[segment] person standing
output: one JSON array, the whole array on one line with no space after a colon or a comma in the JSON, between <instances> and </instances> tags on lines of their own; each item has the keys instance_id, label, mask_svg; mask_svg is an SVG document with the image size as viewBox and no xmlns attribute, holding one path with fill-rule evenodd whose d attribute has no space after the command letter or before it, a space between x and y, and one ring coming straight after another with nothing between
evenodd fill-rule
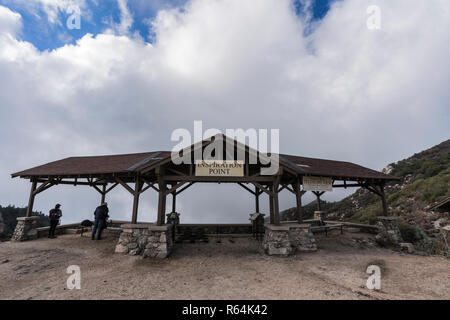
<instances>
[{"instance_id":1,"label":"person standing","mask_svg":"<svg viewBox=\"0 0 450 320\"><path fill-rule=\"evenodd\" d=\"M97 240L101 240L101 234L103 230L106 226L106 221L109 216L109 214L108 216L109 210L106 202L103 203L97 207L94 213L95 219L93 228L92 237L91 239L94 240L95 238L96 232L97 234Z\"/></svg>"},{"instance_id":2,"label":"person standing","mask_svg":"<svg viewBox=\"0 0 450 320\"><path fill-rule=\"evenodd\" d=\"M56 204L54 208L49 211L50 226L48 238L56 238L55 232L56 230L56 228L62 215L62 212L60 208L61 206L60 204Z\"/></svg>"}]
</instances>

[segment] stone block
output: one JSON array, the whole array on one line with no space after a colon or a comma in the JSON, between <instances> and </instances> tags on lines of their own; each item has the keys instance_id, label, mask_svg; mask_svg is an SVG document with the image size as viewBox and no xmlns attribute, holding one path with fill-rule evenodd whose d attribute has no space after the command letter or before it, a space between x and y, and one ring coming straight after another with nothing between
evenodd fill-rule
<instances>
[{"instance_id":1,"label":"stone block","mask_svg":"<svg viewBox=\"0 0 450 320\"><path fill-rule=\"evenodd\" d=\"M41 218L36 216L31 216L33 217L21 217L17 218L17 224L12 237L11 240L14 241L24 241L37 239L38 235L38 233L36 227L36 222Z\"/></svg>"},{"instance_id":2,"label":"stone block","mask_svg":"<svg viewBox=\"0 0 450 320\"><path fill-rule=\"evenodd\" d=\"M377 217L376 225L378 229L378 233L375 238L378 244L385 247L394 246L398 246L402 242L403 242L400 231L398 227L398 217Z\"/></svg>"},{"instance_id":3,"label":"stone block","mask_svg":"<svg viewBox=\"0 0 450 320\"><path fill-rule=\"evenodd\" d=\"M415 251L415 249L413 244L411 243L400 243L400 247L401 251L408 252L406 253L413 254Z\"/></svg>"},{"instance_id":4,"label":"stone block","mask_svg":"<svg viewBox=\"0 0 450 320\"><path fill-rule=\"evenodd\" d=\"M166 258L170 254L173 245L171 236L172 234L172 225L167 225L159 226L148 224L127 224L122 226L128 232L122 232L119 238L118 244L116 247L116 252L123 253L127 253L130 255L138 255L140 254L144 257Z\"/></svg>"},{"instance_id":5,"label":"stone block","mask_svg":"<svg viewBox=\"0 0 450 320\"><path fill-rule=\"evenodd\" d=\"M135 256L140 254L140 249L138 248L137 248L130 250L128 253L128 255Z\"/></svg>"},{"instance_id":6,"label":"stone block","mask_svg":"<svg viewBox=\"0 0 450 320\"><path fill-rule=\"evenodd\" d=\"M302 224L290 223L278 226L270 225L266 225L266 229L263 242L263 251L269 255L279 255L284 256L293 254L297 251L309 252L318 250L315 241L314 236L310 230L310 224Z\"/></svg>"},{"instance_id":7,"label":"stone block","mask_svg":"<svg viewBox=\"0 0 450 320\"><path fill-rule=\"evenodd\" d=\"M115 248L115 253L124 253L122 254L128 253L129 250L127 246L121 244L117 244Z\"/></svg>"}]
</instances>

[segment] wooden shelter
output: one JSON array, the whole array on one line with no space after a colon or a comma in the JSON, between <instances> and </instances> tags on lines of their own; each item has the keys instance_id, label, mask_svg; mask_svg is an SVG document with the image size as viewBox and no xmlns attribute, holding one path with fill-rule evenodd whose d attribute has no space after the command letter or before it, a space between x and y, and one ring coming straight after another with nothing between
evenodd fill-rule
<instances>
[{"instance_id":1,"label":"wooden shelter","mask_svg":"<svg viewBox=\"0 0 450 320\"><path fill-rule=\"evenodd\" d=\"M133 197L133 206L131 223L137 223L140 194L152 187L158 193L158 207L156 225L165 225L166 199L170 194L172 198L172 212L176 211L176 197L195 183L236 183L253 195L255 200L255 211L259 213L259 199L262 193L268 194L270 211L270 224L280 225L279 192L286 189L296 196L299 223L302 223L302 196L306 191L302 190L303 178L308 177L324 177L332 180L332 188L363 187L373 192L381 197L384 216L388 214L384 190L385 182L398 178L348 162L309 158L282 154L278 154L279 167L275 175L261 175L261 168L269 166L260 162L252 163L249 160L251 156L264 157L273 157L269 154L263 154L223 135L217 135L209 139L202 141L180 151L179 155L191 158L190 163L175 164L172 159L171 152L165 151L118 155L79 157L72 157L52 162L12 174L12 178L17 177L31 180L31 188L27 212L27 217L31 216L35 196L53 186L64 184L90 186L100 193L102 203L108 192L119 185L126 189ZM244 164L242 175L205 176L197 174L196 161L196 151L203 151L214 142L231 140L234 160L242 160ZM320 197L324 191L314 191L320 204ZM244 159L237 159L238 154L243 155Z\"/></svg>"}]
</instances>

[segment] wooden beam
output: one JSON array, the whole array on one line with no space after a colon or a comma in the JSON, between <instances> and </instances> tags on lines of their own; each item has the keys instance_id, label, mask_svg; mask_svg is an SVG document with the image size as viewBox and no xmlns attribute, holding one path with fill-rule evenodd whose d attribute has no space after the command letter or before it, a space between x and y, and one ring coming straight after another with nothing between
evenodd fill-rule
<instances>
[{"instance_id":1,"label":"wooden beam","mask_svg":"<svg viewBox=\"0 0 450 320\"><path fill-rule=\"evenodd\" d=\"M381 200L382 202L383 214L384 216L388 216L388 211L386 199L384 188L384 186L380 186L379 188Z\"/></svg>"},{"instance_id":2,"label":"wooden beam","mask_svg":"<svg viewBox=\"0 0 450 320\"><path fill-rule=\"evenodd\" d=\"M106 196L106 187L107 185L106 184L102 186L101 199L101 204L103 204L104 203L106 199L105 200Z\"/></svg>"},{"instance_id":3,"label":"wooden beam","mask_svg":"<svg viewBox=\"0 0 450 320\"><path fill-rule=\"evenodd\" d=\"M160 226L165 224L165 218L166 196L166 183L164 177L164 169L163 167L159 167L158 180L159 187L158 206L157 221L157 225Z\"/></svg>"},{"instance_id":4,"label":"wooden beam","mask_svg":"<svg viewBox=\"0 0 450 320\"><path fill-rule=\"evenodd\" d=\"M54 183L50 181L45 181L38 187L33 191L34 195L36 195L40 193L54 185Z\"/></svg>"},{"instance_id":5,"label":"wooden beam","mask_svg":"<svg viewBox=\"0 0 450 320\"><path fill-rule=\"evenodd\" d=\"M238 185L245 189L249 192L253 194L254 195L256 195L256 193L248 187L244 185L245 184L239 182ZM257 188L256 186L255 188Z\"/></svg>"},{"instance_id":6,"label":"wooden beam","mask_svg":"<svg viewBox=\"0 0 450 320\"><path fill-rule=\"evenodd\" d=\"M135 191L129 186L119 178L117 176L116 179L115 177L116 181L117 182L121 185L128 191L133 195L134 195Z\"/></svg>"},{"instance_id":7,"label":"wooden beam","mask_svg":"<svg viewBox=\"0 0 450 320\"><path fill-rule=\"evenodd\" d=\"M153 185L157 182L152 182L144 178L141 179L157 192L160 192L158 191L160 190Z\"/></svg>"},{"instance_id":8,"label":"wooden beam","mask_svg":"<svg viewBox=\"0 0 450 320\"><path fill-rule=\"evenodd\" d=\"M37 186L37 181L35 180L33 180L30 192L29 200L27 209L26 213L26 217L31 217L34 203L35 195L36 195L35 191Z\"/></svg>"},{"instance_id":9,"label":"wooden beam","mask_svg":"<svg viewBox=\"0 0 450 320\"><path fill-rule=\"evenodd\" d=\"M269 195L273 195L273 193L274 193L272 188L271 188L268 189L264 187L260 184L256 182L252 182L255 186L261 190Z\"/></svg>"},{"instance_id":10,"label":"wooden beam","mask_svg":"<svg viewBox=\"0 0 450 320\"><path fill-rule=\"evenodd\" d=\"M324 194L326 192L324 191L319 191L321 192L316 191L312 191L314 195L315 194L317 198L317 211L321 211L321 209L320 196Z\"/></svg>"},{"instance_id":11,"label":"wooden beam","mask_svg":"<svg viewBox=\"0 0 450 320\"><path fill-rule=\"evenodd\" d=\"M178 176L168 175L164 177L166 182L178 181L195 182L212 182L216 183L223 182L236 183L240 182L244 183L263 182L270 183L272 179L268 176L246 177L233 177L223 176L219 177L203 176Z\"/></svg>"},{"instance_id":12,"label":"wooden beam","mask_svg":"<svg viewBox=\"0 0 450 320\"><path fill-rule=\"evenodd\" d=\"M334 188L340 188L344 187L342 188L355 187L362 187L365 185L361 184L356 184L358 183L353 184L349 184L343 183L345 184L336 184L338 185L334 184L331 186Z\"/></svg>"},{"instance_id":13,"label":"wooden beam","mask_svg":"<svg viewBox=\"0 0 450 320\"><path fill-rule=\"evenodd\" d=\"M47 182L49 183L44 183L34 191L35 196L36 195L48 189L54 185L56 184L52 182Z\"/></svg>"},{"instance_id":14,"label":"wooden beam","mask_svg":"<svg viewBox=\"0 0 450 320\"><path fill-rule=\"evenodd\" d=\"M93 185L91 186L101 194L103 194L103 191L99 189L96 185Z\"/></svg>"},{"instance_id":15,"label":"wooden beam","mask_svg":"<svg viewBox=\"0 0 450 320\"><path fill-rule=\"evenodd\" d=\"M194 182L190 182L188 185L182 188L176 192L177 195L181 193L182 192L187 189L194 184L196 183Z\"/></svg>"},{"instance_id":16,"label":"wooden beam","mask_svg":"<svg viewBox=\"0 0 450 320\"><path fill-rule=\"evenodd\" d=\"M255 199L255 212L258 213L260 212L259 205L259 195L260 195L258 187L255 187L255 193L254 191Z\"/></svg>"},{"instance_id":17,"label":"wooden beam","mask_svg":"<svg viewBox=\"0 0 450 320\"><path fill-rule=\"evenodd\" d=\"M166 197L169 193L170 194L174 191L175 191L180 187L187 183L188 182L182 181L184 182L180 182L176 184L177 185L171 187L171 189L165 191L165 192Z\"/></svg>"},{"instance_id":18,"label":"wooden beam","mask_svg":"<svg viewBox=\"0 0 450 320\"><path fill-rule=\"evenodd\" d=\"M291 192L291 193L296 194L295 190L288 186L290 185L287 184L282 184L282 186L283 187L279 188L278 192L280 192L284 189L286 189Z\"/></svg>"},{"instance_id":19,"label":"wooden beam","mask_svg":"<svg viewBox=\"0 0 450 320\"><path fill-rule=\"evenodd\" d=\"M303 223L302 200L301 198L306 191L300 190L300 180L297 180L295 183L295 190L297 206L297 219L299 224Z\"/></svg>"},{"instance_id":20,"label":"wooden beam","mask_svg":"<svg viewBox=\"0 0 450 320\"><path fill-rule=\"evenodd\" d=\"M274 225L280 225L280 219L279 204L279 200L278 193L277 191L279 186L280 176L277 176L276 180L275 178L274 187L273 203L274 209Z\"/></svg>"},{"instance_id":21,"label":"wooden beam","mask_svg":"<svg viewBox=\"0 0 450 320\"><path fill-rule=\"evenodd\" d=\"M171 168L167 168L167 170L171 171L176 174L181 176L185 176L187 174L185 173L184 173L175 169Z\"/></svg>"},{"instance_id":22,"label":"wooden beam","mask_svg":"<svg viewBox=\"0 0 450 320\"><path fill-rule=\"evenodd\" d=\"M143 183L141 189L139 192L141 195L143 193L151 187L151 185L146 185L148 186L143 187Z\"/></svg>"},{"instance_id":23,"label":"wooden beam","mask_svg":"<svg viewBox=\"0 0 450 320\"><path fill-rule=\"evenodd\" d=\"M133 209L132 214L132 218L131 223L136 225L137 221L138 209L140 192L142 187L142 183L139 175L137 175L136 180L134 194Z\"/></svg>"},{"instance_id":24,"label":"wooden beam","mask_svg":"<svg viewBox=\"0 0 450 320\"><path fill-rule=\"evenodd\" d=\"M381 197L382 195L382 193L375 187L377 186L373 186L368 184L364 184L363 187L368 190L372 192Z\"/></svg>"},{"instance_id":25,"label":"wooden beam","mask_svg":"<svg viewBox=\"0 0 450 320\"><path fill-rule=\"evenodd\" d=\"M271 186L269 187L271 192L268 193L269 197L269 201L270 215L270 224L274 224L274 209L273 192L274 188L273 185L269 185Z\"/></svg>"},{"instance_id":26,"label":"wooden beam","mask_svg":"<svg viewBox=\"0 0 450 320\"><path fill-rule=\"evenodd\" d=\"M91 185L93 184L88 182L68 181L61 181L63 180L53 183L55 184L72 185L76 186L77 185L93 186ZM39 180L35 180L39 183L43 183L48 181L49 180L37 179Z\"/></svg>"},{"instance_id":27,"label":"wooden beam","mask_svg":"<svg viewBox=\"0 0 450 320\"><path fill-rule=\"evenodd\" d=\"M114 183L112 186L105 190L105 194L109 193L110 191L116 187L119 183Z\"/></svg>"},{"instance_id":28,"label":"wooden beam","mask_svg":"<svg viewBox=\"0 0 450 320\"><path fill-rule=\"evenodd\" d=\"M172 212L176 212L176 195L177 195L176 191L173 191L172 194Z\"/></svg>"}]
</instances>

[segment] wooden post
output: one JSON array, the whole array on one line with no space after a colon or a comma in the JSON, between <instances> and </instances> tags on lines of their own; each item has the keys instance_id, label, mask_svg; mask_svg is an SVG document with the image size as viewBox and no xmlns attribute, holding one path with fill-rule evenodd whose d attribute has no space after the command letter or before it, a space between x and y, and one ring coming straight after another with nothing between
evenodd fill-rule
<instances>
[{"instance_id":1,"label":"wooden post","mask_svg":"<svg viewBox=\"0 0 450 320\"><path fill-rule=\"evenodd\" d=\"M314 195L315 194L317 198L317 211L321 211L321 209L320 196L324 194L326 192L324 191L320 191L322 192L317 191L313 191Z\"/></svg>"},{"instance_id":2,"label":"wooden post","mask_svg":"<svg viewBox=\"0 0 450 320\"><path fill-rule=\"evenodd\" d=\"M298 178L295 184L296 199L297 205L297 219L299 224L303 223L302 205L302 201L301 199L303 194L301 190L300 189L300 181Z\"/></svg>"},{"instance_id":3,"label":"wooden post","mask_svg":"<svg viewBox=\"0 0 450 320\"><path fill-rule=\"evenodd\" d=\"M164 180L164 170L161 166L159 169L158 176L159 191L158 204L157 225L160 226L165 224L165 220L166 194L166 183Z\"/></svg>"},{"instance_id":4,"label":"wooden post","mask_svg":"<svg viewBox=\"0 0 450 320\"><path fill-rule=\"evenodd\" d=\"M259 188L255 186L255 212L258 213L259 213Z\"/></svg>"},{"instance_id":5,"label":"wooden post","mask_svg":"<svg viewBox=\"0 0 450 320\"><path fill-rule=\"evenodd\" d=\"M28 205L26 213L26 217L31 217L34 203L36 187L37 187L37 181L33 179L32 184L29 199Z\"/></svg>"},{"instance_id":6,"label":"wooden post","mask_svg":"<svg viewBox=\"0 0 450 320\"><path fill-rule=\"evenodd\" d=\"M317 211L321 211L320 195L319 193L316 193L317 201Z\"/></svg>"},{"instance_id":7,"label":"wooden post","mask_svg":"<svg viewBox=\"0 0 450 320\"><path fill-rule=\"evenodd\" d=\"M376 186L378 185L363 184L362 187L379 196L380 196L382 203L382 215L384 216L388 216L388 210L387 206L385 193L384 189L384 185L382 185Z\"/></svg>"},{"instance_id":8,"label":"wooden post","mask_svg":"<svg viewBox=\"0 0 450 320\"><path fill-rule=\"evenodd\" d=\"M138 207L139 203L139 199L141 187L141 183L139 175L136 178L136 180L134 194L133 208L132 215L132 219L131 223L134 224L138 223L137 222Z\"/></svg>"},{"instance_id":9,"label":"wooden post","mask_svg":"<svg viewBox=\"0 0 450 320\"><path fill-rule=\"evenodd\" d=\"M101 202L101 204L105 202L106 198L105 200L106 196L106 185L105 183L102 187Z\"/></svg>"},{"instance_id":10,"label":"wooden post","mask_svg":"<svg viewBox=\"0 0 450 320\"><path fill-rule=\"evenodd\" d=\"M383 213L384 216L388 216L388 211L387 206L385 193L384 188L384 186L380 186L380 191L381 199L382 203Z\"/></svg>"},{"instance_id":11,"label":"wooden post","mask_svg":"<svg viewBox=\"0 0 450 320\"><path fill-rule=\"evenodd\" d=\"M176 191L173 191L172 194L172 212L176 212Z\"/></svg>"},{"instance_id":12,"label":"wooden post","mask_svg":"<svg viewBox=\"0 0 450 320\"><path fill-rule=\"evenodd\" d=\"M270 214L270 224L274 224L274 199L273 195L274 189L273 183L272 185L270 185L269 189L271 193L269 196L269 200Z\"/></svg>"},{"instance_id":13,"label":"wooden post","mask_svg":"<svg viewBox=\"0 0 450 320\"><path fill-rule=\"evenodd\" d=\"M274 215L274 224L276 225L280 225L280 221L279 202L278 192L279 184L279 177L278 177L275 182L274 186L273 187L273 197Z\"/></svg>"}]
</instances>

